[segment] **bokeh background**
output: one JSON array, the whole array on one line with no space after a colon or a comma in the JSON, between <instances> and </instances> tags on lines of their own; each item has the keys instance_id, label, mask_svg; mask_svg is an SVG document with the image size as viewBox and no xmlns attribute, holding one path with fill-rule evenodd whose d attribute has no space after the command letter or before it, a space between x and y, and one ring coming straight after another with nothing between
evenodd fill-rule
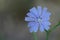
<instances>
[{"instance_id":1,"label":"bokeh background","mask_svg":"<svg viewBox=\"0 0 60 40\"><path fill-rule=\"evenodd\" d=\"M28 10L34 6L38 6L39 5L43 7L44 7L44 6L48 8L48 9L51 13L52 14L51 17L51 21L50 19L51 23L51 28L54 24L55 26L60 20L60 0L0 0L0 40L33 40L33 38L32 34L27 30L29 30L27 26L27 22L24 21L24 16L25 18L27 11L28 13ZM52 31L49 37L49 40L60 40L60 25L56 30ZM38 31L37 34L39 40L44 40L46 39L45 35L46 37L46 34L47 33Z\"/></svg>"}]
</instances>

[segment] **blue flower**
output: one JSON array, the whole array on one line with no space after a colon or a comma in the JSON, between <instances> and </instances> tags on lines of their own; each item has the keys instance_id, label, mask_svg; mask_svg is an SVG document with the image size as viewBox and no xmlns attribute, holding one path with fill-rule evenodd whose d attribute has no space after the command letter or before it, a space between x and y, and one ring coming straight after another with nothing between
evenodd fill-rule
<instances>
[{"instance_id":1,"label":"blue flower","mask_svg":"<svg viewBox=\"0 0 60 40\"><path fill-rule=\"evenodd\" d=\"M39 6L31 8L27 14L27 17L25 17L25 21L29 22L28 23L29 31L32 32L37 32L38 28L42 33L44 30L49 30L50 27L48 27L52 24L49 22L51 13L49 11L48 12L46 7L42 8L41 6Z\"/></svg>"}]
</instances>

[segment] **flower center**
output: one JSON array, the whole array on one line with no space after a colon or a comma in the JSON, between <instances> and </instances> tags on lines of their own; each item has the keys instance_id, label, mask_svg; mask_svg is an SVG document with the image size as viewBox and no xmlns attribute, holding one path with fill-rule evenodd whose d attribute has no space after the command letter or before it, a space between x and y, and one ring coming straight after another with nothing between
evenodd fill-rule
<instances>
[{"instance_id":1,"label":"flower center","mask_svg":"<svg viewBox=\"0 0 60 40\"><path fill-rule=\"evenodd\" d=\"M38 22L41 22L41 19L39 17Z\"/></svg>"}]
</instances>

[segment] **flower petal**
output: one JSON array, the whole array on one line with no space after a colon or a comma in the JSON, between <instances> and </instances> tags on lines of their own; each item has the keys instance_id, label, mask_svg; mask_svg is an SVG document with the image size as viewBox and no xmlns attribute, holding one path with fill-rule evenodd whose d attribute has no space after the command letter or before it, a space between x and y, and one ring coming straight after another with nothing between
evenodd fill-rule
<instances>
[{"instance_id":1,"label":"flower petal","mask_svg":"<svg viewBox=\"0 0 60 40\"><path fill-rule=\"evenodd\" d=\"M45 30L49 30L50 27L45 25L44 28Z\"/></svg>"},{"instance_id":2,"label":"flower petal","mask_svg":"<svg viewBox=\"0 0 60 40\"><path fill-rule=\"evenodd\" d=\"M48 27L52 24L48 21L42 21L41 24L42 25L44 29L48 30L50 27Z\"/></svg>"},{"instance_id":3,"label":"flower petal","mask_svg":"<svg viewBox=\"0 0 60 40\"><path fill-rule=\"evenodd\" d=\"M40 17L38 15L37 9L34 7L30 9L30 13L31 11L36 17Z\"/></svg>"},{"instance_id":4,"label":"flower petal","mask_svg":"<svg viewBox=\"0 0 60 40\"><path fill-rule=\"evenodd\" d=\"M49 18L51 14L50 12L46 12L44 15L43 13L41 17L44 18Z\"/></svg>"},{"instance_id":5,"label":"flower petal","mask_svg":"<svg viewBox=\"0 0 60 40\"><path fill-rule=\"evenodd\" d=\"M42 25L40 25L40 31L43 32L44 30L44 26Z\"/></svg>"},{"instance_id":6,"label":"flower petal","mask_svg":"<svg viewBox=\"0 0 60 40\"><path fill-rule=\"evenodd\" d=\"M31 13L27 13L27 16L31 17L36 18L34 14L30 12Z\"/></svg>"},{"instance_id":7,"label":"flower petal","mask_svg":"<svg viewBox=\"0 0 60 40\"><path fill-rule=\"evenodd\" d=\"M51 18L42 18L42 20L47 21L51 20L49 19Z\"/></svg>"},{"instance_id":8,"label":"flower petal","mask_svg":"<svg viewBox=\"0 0 60 40\"><path fill-rule=\"evenodd\" d=\"M42 11L42 15L45 15L47 12L47 8L45 6Z\"/></svg>"},{"instance_id":9,"label":"flower petal","mask_svg":"<svg viewBox=\"0 0 60 40\"><path fill-rule=\"evenodd\" d=\"M44 25L50 25L52 24L48 21L42 21L42 23L41 21L42 25L46 26Z\"/></svg>"},{"instance_id":10,"label":"flower petal","mask_svg":"<svg viewBox=\"0 0 60 40\"><path fill-rule=\"evenodd\" d=\"M51 13L47 11L47 8L45 8L44 7L43 12L41 16L42 20L50 20L50 17Z\"/></svg>"},{"instance_id":11,"label":"flower petal","mask_svg":"<svg viewBox=\"0 0 60 40\"><path fill-rule=\"evenodd\" d=\"M35 21L35 19L31 17L25 17L25 21Z\"/></svg>"},{"instance_id":12,"label":"flower petal","mask_svg":"<svg viewBox=\"0 0 60 40\"><path fill-rule=\"evenodd\" d=\"M42 7L41 6L37 6L37 10L40 17L42 13Z\"/></svg>"},{"instance_id":13,"label":"flower petal","mask_svg":"<svg viewBox=\"0 0 60 40\"><path fill-rule=\"evenodd\" d=\"M42 18L41 16L42 20L47 21L51 20L49 19L51 18L47 15L43 17Z\"/></svg>"},{"instance_id":14,"label":"flower petal","mask_svg":"<svg viewBox=\"0 0 60 40\"><path fill-rule=\"evenodd\" d=\"M39 25L39 23L35 22L29 22L28 25L29 29L30 27L30 32L34 32L32 31L37 32Z\"/></svg>"}]
</instances>

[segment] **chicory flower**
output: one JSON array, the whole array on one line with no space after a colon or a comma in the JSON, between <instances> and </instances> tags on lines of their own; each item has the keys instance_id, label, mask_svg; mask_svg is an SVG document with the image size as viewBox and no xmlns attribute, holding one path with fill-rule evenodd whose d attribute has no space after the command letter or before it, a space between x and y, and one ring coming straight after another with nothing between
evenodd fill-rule
<instances>
[{"instance_id":1,"label":"chicory flower","mask_svg":"<svg viewBox=\"0 0 60 40\"><path fill-rule=\"evenodd\" d=\"M47 9L47 7L42 8L41 6L39 6L31 8L27 14L26 15L28 16L25 17L25 21L29 22L28 23L29 31L32 32L37 32L38 28L42 33L44 30L49 30L51 24L49 20L50 20L50 16L51 14Z\"/></svg>"}]
</instances>

